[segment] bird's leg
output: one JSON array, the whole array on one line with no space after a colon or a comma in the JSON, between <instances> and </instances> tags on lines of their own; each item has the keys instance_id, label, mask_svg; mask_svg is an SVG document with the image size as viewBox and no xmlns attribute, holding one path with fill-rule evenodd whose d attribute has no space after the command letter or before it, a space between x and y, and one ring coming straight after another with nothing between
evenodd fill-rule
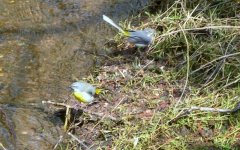
<instances>
[{"instance_id":1,"label":"bird's leg","mask_svg":"<svg viewBox=\"0 0 240 150\"><path fill-rule=\"evenodd\" d=\"M138 57L139 55L141 59L142 58L145 56L145 53L142 51L146 49L141 47L136 47L137 49Z\"/></svg>"}]
</instances>

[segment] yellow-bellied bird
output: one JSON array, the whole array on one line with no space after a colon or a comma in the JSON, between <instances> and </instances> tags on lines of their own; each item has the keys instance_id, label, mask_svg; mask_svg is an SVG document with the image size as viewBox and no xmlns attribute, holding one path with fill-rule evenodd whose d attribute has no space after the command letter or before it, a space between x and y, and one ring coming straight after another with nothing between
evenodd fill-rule
<instances>
[{"instance_id":1,"label":"yellow-bellied bird","mask_svg":"<svg viewBox=\"0 0 240 150\"><path fill-rule=\"evenodd\" d=\"M96 94L99 94L101 91L101 89L98 89L93 86L90 84L83 81L77 81L79 82L75 82L71 84L70 88L73 89L73 94L78 101L85 103L89 103L93 102L94 98L95 93Z\"/></svg>"}]
</instances>

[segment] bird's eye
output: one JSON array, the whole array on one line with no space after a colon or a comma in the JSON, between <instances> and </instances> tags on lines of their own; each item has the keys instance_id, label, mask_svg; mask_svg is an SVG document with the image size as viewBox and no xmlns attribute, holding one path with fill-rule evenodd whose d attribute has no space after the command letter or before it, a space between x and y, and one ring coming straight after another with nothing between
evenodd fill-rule
<instances>
[{"instance_id":1,"label":"bird's eye","mask_svg":"<svg viewBox=\"0 0 240 150\"><path fill-rule=\"evenodd\" d=\"M92 95L94 94L90 91L86 92L91 95Z\"/></svg>"}]
</instances>

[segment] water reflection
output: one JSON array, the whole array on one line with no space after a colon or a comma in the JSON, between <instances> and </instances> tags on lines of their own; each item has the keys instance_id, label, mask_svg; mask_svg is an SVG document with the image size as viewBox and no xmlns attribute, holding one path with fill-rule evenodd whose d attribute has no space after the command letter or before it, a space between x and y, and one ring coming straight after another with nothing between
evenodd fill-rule
<instances>
[{"instance_id":1,"label":"water reflection","mask_svg":"<svg viewBox=\"0 0 240 150\"><path fill-rule=\"evenodd\" d=\"M28 143L27 147L37 147L43 150L37 145L50 145L45 138L56 140L50 143L56 143L59 135L54 133L59 132L56 127L46 120L46 113L39 111L32 107L29 103L35 103L40 104L42 100L57 100L62 101L68 97L69 93L66 89L75 77L81 79L86 75L100 58L95 57L90 53L103 53L102 47L106 40L114 35L108 25L102 24L102 14L106 14L115 20L125 17L146 5L147 0L52 0L0 0L0 94L0 115L5 116L5 120L0 117L0 124L6 124L9 120L15 124L14 130L8 130L3 134L1 134L0 139L4 139L10 135L16 135L19 144L15 145L15 140L8 144L3 143L6 148L12 149L13 145L24 149L25 145L20 143ZM14 104L19 107L9 107L1 104L10 104ZM41 124L41 129L48 132L38 132L38 124ZM10 127L0 125L2 131ZM4 114L12 114L9 116Z\"/></svg>"},{"instance_id":2,"label":"water reflection","mask_svg":"<svg viewBox=\"0 0 240 150\"><path fill-rule=\"evenodd\" d=\"M2 12L0 16L0 53L3 57L0 60L0 64L4 74L0 77L3 87L0 91L1 93L0 102L16 103L17 102L38 102L44 99L64 99L68 93L65 89L73 79L74 77L81 78L88 73L93 65L95 64L96 58L91 55L86 55L85 51L95 53L100 52L103 45L107 38L113 35L110 30L106 30L102 24L101 15L105 13L119 18L135 11L146 4L147 0L131 0L133 1L123 0L120 1L114 0L45 0L39 1L35 0L0 0L0 11Z\"/></svg>"}]
</instances>

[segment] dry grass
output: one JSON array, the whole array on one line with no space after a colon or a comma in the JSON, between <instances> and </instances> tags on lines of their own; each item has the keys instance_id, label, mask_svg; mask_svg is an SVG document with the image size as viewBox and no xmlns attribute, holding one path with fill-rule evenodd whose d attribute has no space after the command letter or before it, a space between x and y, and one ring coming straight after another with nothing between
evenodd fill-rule
<instances>
[{"instance_id":1,"label":"dry grass","mask_svg":"<svg viewBox=\"0 0 240 150\"><path fill-rule=\"evenodd\" d=\"M94 120L86 114L82 117L84 121L80 127L75 127L76 133L91 149L99 149L164 149L168 150L179 149L238 149L239 145L240 132L239 113L231 114L222 114L214 112L194 111L180 118L176 119L179 114L186 108L197 106L231 109L239 102L240 58L240 6L238 2L230 1L213 1L209 2L201 1L176 1L167 9L163 11L160 10L153 14L148 13L144 14L148 19L141 24L139 28L151 27L157 30L155 41L147 51L137 50L133 48L128 48L121 42L123 38L119 36L115 37L119 44L111 59L108 59L104 65L97 69L95 73L86 78L89 82L94 83L106 90L98 99L98 103L88 108L89 111L97 112L103 116ZM129 23L122 23L126 26L131 27ZM144 16L140 15L132 19Z\"/></svg>"}]
</instances>

